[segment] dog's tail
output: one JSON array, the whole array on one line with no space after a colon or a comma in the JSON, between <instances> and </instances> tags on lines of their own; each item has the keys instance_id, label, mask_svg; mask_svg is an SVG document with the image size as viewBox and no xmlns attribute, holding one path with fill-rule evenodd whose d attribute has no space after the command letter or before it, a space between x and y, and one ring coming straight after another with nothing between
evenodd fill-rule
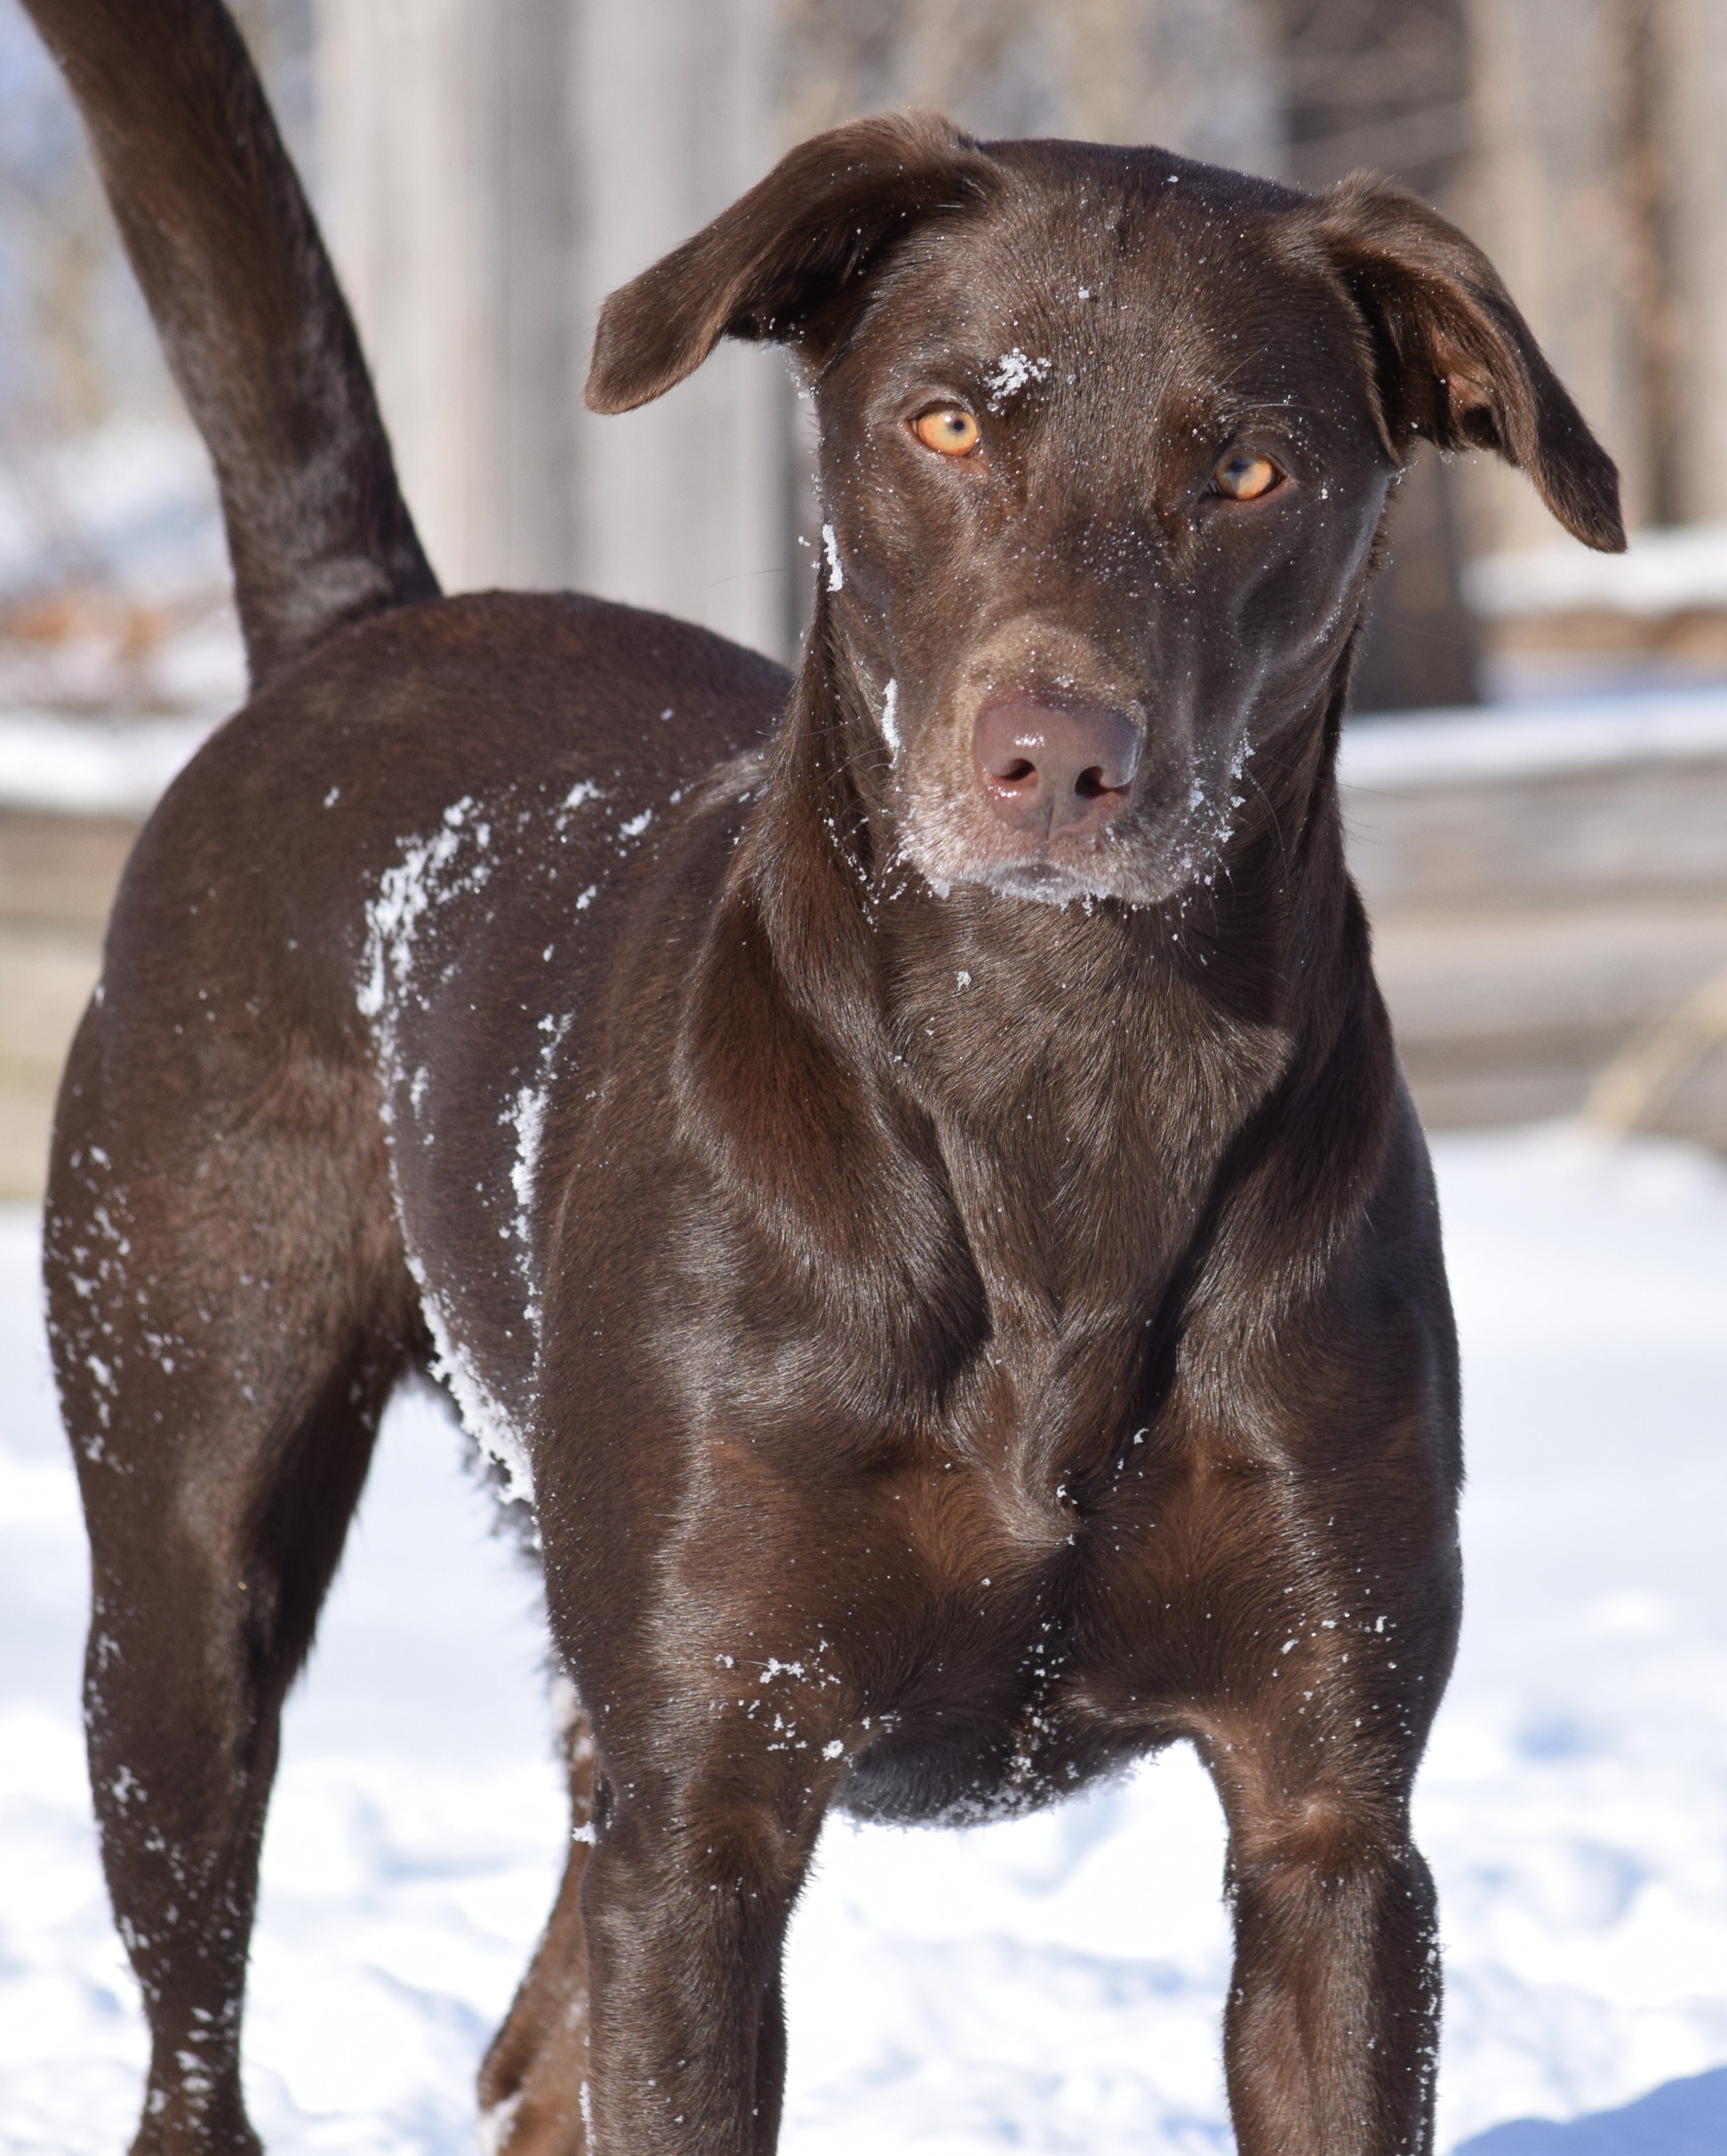
<instances>
[{"instance_id":1,"label":"dog's tail","mask_svg":"<svg viewBox=\"0 0 1727 2156\"><path fill-rule=\"evenodd\" d=\"M24 0L82 109L110 200L179 386L210 451L218 477L251 680L259 688L346 624L439 593L404 501L352 320L249 54L222 0Z\"/></svg>"}]
</instances>

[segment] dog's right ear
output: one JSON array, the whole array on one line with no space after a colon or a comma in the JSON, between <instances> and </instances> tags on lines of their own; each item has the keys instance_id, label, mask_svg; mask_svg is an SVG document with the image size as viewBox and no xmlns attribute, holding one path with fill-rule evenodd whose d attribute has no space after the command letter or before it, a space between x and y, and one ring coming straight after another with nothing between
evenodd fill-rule
<instances>
[{"instance_id":1,"label":"dog's right ear","mask_svg":"<svg viewBox=\"0 0 1727 2156\"><path fill-rule=\"evenodd\" d=\"M925 215L979 200L998 171L974 143L937 116L886 116L854 122L812 138L793 151L764 178L699 234L609 297L602 309L584 397L589 408L602 414L625 412L661 395L699 366L723 335L755 341L795 341L809 319L866 273L887 247Z\"/></svg>"}]
</instances>

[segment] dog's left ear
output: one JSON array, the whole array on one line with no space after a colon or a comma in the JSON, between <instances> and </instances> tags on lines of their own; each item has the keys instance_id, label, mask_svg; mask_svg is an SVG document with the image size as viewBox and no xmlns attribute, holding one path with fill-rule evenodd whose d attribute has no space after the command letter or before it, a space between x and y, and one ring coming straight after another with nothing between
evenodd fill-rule
<instances>
[{"instance_id":1,"label":"dog's left ear","mask_svg":"<svg viewBox=\"0 0 1727 2156\"><path fill-rule=\"evenodd\" d=\"M1581 541L1603 552L1625 549L1617 471L1550 366L1491 262L1458 228L1405 189L1358 173L1314 199L1308 228L1365 320L1376 349L1381 403L1391 449L1401 459L1415 435L1426 435L1442 450L1467 446L1490 449L1528 473L1555 517Z\"/></svg>"},{"instance_id":2,"label":"dog's left ear","mask_svg":"<svg viewBox=\"0 0 1727 2156\"><path fill-rule=\"evenodd\" d=\"M848 290L923 216L977 202L1000 172L971 140L935 115L885 116L851 123L804 141L708 227L608 298L601 312L584 398L590 409L607 414L626 411L656 398L695 370L723 335L755 341L799 341L821 311Z\"/></svg>"}]
</instances>

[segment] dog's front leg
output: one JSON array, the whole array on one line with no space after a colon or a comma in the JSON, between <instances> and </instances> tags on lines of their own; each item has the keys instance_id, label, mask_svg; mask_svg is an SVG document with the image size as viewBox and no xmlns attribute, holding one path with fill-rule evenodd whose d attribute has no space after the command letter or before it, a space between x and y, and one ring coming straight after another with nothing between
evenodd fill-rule
<instances>
[{"instance_id":1,"label":"dog's front leg","mask_svg":"<svg viewBox=\"0 0 1727 2156\"><path fill-rule=\"evenodd\" d=\"M734 1763L724 1779L664 1772L632 1780L603 1777L594 1848L582 1890L592 1987L589 2112L594 2155L770 2156L777 2140L786 2055L780 1971L785 1928L820 1827L819 1808L786 1804L786 1789L750 1788Z\"/></svg>"},{"instance_id":2,"label":"dog's front leg","mask_svg":"<svg viewBox=\"0 0 1727 2156\"><path fill-rule=\"evenodd\" d=\"M1395 1788L1365 1804L1344 1789L1321 1784L1271 1789L1259 1778L1219 1775L1231 1820L1230 1877L1236 1953L1224 2027L1231 2112L1241 2156L1421 2156L1431 2148L1440 1984L1434 1889Z\"/></svg>"},{"instance_id":3,"label":"dog's front leg","mask_svg":"<svg viewBox=\"0 0 1727 2156\"><path fill-rule=\"evenodd\" d=\"M1441 1985L1433 1883L1410 1832L1411 1785L1451 1660L1457 1602L1455 1552L1443 1512L1391 1503L1383 1481L1328 1480L1318 1511L1291 1480L1200 1478L1192 1511L1171 1491L1158 1511L1171 1549L1188 1553L1205 1533L1216 1562L1168 1576L1163 1679L1215 1780L1229 1826L1228 1885L1236 1947L1225 2020L1226 2068L1239 2156L1425 2156L1431 2149Z\"/></svg>"}]
</instances>

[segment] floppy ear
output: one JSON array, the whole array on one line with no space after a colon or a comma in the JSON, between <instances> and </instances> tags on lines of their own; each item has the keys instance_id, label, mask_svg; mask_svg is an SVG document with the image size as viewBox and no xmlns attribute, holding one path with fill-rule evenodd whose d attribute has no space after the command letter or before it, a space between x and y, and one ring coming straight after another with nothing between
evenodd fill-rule
<instances>
[{"instance_id":1,"label":"floppy ear","mask_svg":"<svg viewBox=\"0 0 1727 2156\"><path fill-rule=\"evenodd\" d=\"M861 120L815 136L793 151L762 181L698 234L608 298L602 310L584 397L589 408L605 414L626 411L660 396L698 367L722 336L773 341L792 339L810 316L857 278L921 216L979 198L998 171L971 141L935 115L916 115Z\"/></svg>"},{"instance_id":2,"label":"floppy ear","mask_svg":"<svg viewBox=\"0 0 1727 2156\"><path fill-rule=\"evenodd\" d=\"M1365 320L1376 349L1383 412L1394 453L1406 455L1411 437L1425 434L1442 450L1467 445L1490 449L1528 473L1555 516L1581 541L1603 552L1624 550L1617 471L1552 370L1490 261L1453 225L1405 189L1356 173L1315 199L1311 231Z\"/></svg>"}]
</instances>

